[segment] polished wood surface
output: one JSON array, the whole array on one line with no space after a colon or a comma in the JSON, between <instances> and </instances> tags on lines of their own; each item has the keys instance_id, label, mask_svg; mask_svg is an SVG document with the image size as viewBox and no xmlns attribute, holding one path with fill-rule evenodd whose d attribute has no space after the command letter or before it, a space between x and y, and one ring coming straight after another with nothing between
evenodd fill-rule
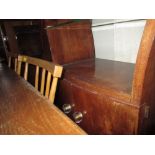
<instances>
[{"instance_id":1,"label":"polished wood surface","mask_svg":"<svg viewBox=\"0 0 155 155\"><path fill-rule=\"evenodd\" d=\"M71 64L65 65L64 78L61 82L59 91L58 100L64 100L63 104L71 104L72 108L71 113L67 115L74 120L73 116L74 112L81 111L83 114L85 110L86 112L83 119L79 124L82 128L90 134L155 134L155 94L154 96L155 89L155 85L154 81L155 77L155 38L155 20L147 20L144 30L140 45L139 50L137 57L136 64L132 64L107 60L99 60L99 59L75 62ZM59 107L62 108L61 101ZM64 91L62 93L62 87Z\"/></svg>"},{"instance_id":2,"label":"polished wood surface","mask_svg":"<svg viewBox=\"0 0 155 155\"><path fill-rule=\"evenodd\" d=\"M57 88L58 78L60 78L62 74L63 67L59 65L53 64L55 63L50 62L37 58L35 58L23 55L18 55L18 72L17 72L20 76L21 72L21 67L22 63L25 63L24 75L24 79L27 80L28 76L28 66L29 64L34 65L36 69L35 76L35 88L38 90L44 95L44 90L43 86L44 84L42 80L41 83L41 88L39 88L39 71L40 69L45 70L45 73L48 72L47 80L46 85L46 89L45 96L48 97L52 104L53 103L54 103L56 88ZM45 74L43 74L43 77L40 78L44 79L45 78ZM51 76L53 76L53 81L52 79ZM51 83L51 79L52 81Z\"/></svg>"},{"instance_id":3,"label":"polished wood surface","mask_svg":"<svg viewBox=\"0 0 155 155\"><path fill-rule=\"evenodd\" d=\"M47 34L50 46L52 58L52 61L59 64L64 64L73 62L84 59L93 58L94 56L94 46L92 33L91 28L91 24L90 20L82 20L79 22L77 22L61 26L62 27L56 27L52 29L47 29ZM64 22L71 21L69 20L44 20L46 26L53 26Z\"/></svg>"},{"instance_id":4,"label":"polished wood surface","mask_svg":"<svg viewBox=\"0 0 155 155\"><path fill-rule=\"evenodd\" d=\"M138 104L142 102L141 101L143 95L143 91L148 91L148 88L152 85L153 81L154 77L155 79L154 69L153 67L155 66L154 59L155 55L154 51L155 47L155 39L154 41L155 33L155 20L147 20L147 21L142 38L137 58L135 69L133 85L132 95L133 101L138 102L134 104ZM145 85L147 79L148 86Z\"/></svg>"},{"instance_id":5,"label":"polished wood surface","mask_svg":"<svg viewBox=\"0 0 155 155\"><path fill-rule=\"evenodd\" d=\"M81 129L68 118L37 91L28 83L23 79L17 75L14 71L11 70L5 65L0 64L0 78L1 82L0 89L0 134L85 134L85 132Z\"/></svg>"},{"instance_id":6,"label":"polished wood surface","mask_svg":"<svg viewBox=\"0 0 155 155\"><path fill-rule=\"evenodd\" d=\"M95 58L97 59L91 59L82 61L64 66L65 70L65 74L64 77L71 81L73 81L78 82L78 81L82 82L84 87L86 88L99 93L107 93L109 92L112 96L112 92L113 92L115 96L117 94L126 97L129 101L132 89L132 84L134 69L134 64L130 63L126 63L117 61L107 60L101 59Z\"/></svg>"},{"instance_id":7,"label":"polished wood surface","mask_svg":"<svg viewBox=\"0 0 155 155\"><path fill-rule=\"evenodd\" d=\"M91 24L90 20L82 20L79 22L62 25L63 22L70 22L71 20L63 19L65 20L60 19L56 20L44 20L45 29L49 26L54 26L50 29L46 29L50 46L51 52L51 60L56 63L63 64L65 69L63 77L60 83L59 91L58 93L56 105L61 108L65 104L70 104L72 108L71 112L67 115L74 120L73 115L77 112L81 112L83 115L83 120L77 124L90 134L155 134L155 120L154 122L155 114L155 94L154 96L155 88L154 80L155 78L155 37L155 20L147 20L138 53L136 64L134 64L105 60L95 59L93 39L91 29ZM45 85L44 80L44 72L42 72L43 77L41 83L42 87ZM46 96L49 96L49 90L47 86ZM51 76L49 73L48 78L50 82ZM25 79L26 78L26 71L25 74Z\"/></svg>"},{"instance_id":8,"label":"polished wood surface","mask_svg":"<svg viewBox=\"0 0 155 155\"><path fill-rule=\"evenodd\" d=\"M139 122L139 132L142 133L149 133L147 132L154 134L155 132L155 120L154 122L155 114L155 93L154 95L155 89L155 82L154 84L155 76L155 27L155 19L151 19L153 20L147 20L147 21L144 32L142 38L137 58L137 60L135 68L134 79L133 84L132 99L132 103L133 101L136 106L136 104L141 106L141 110L139 116L140 117Z\"/></svg>"},{"instance_id":9,"label":"polished wood surface","mask_svg":"<svg viewBox=\"0 0 155 155\"><path fill-rule=\"evenodd\" d=\"M86 132L90 134L136 134L137 132L137 126L136 122L138 118L137 116L138 114L139 108L135 107L134 107L126 102L121 101L116 98L114 98L110 95L106 95L105 93L100 94L99 92L91 92L96 90L95 89L91 90L86 88L79 83L71 83L71 91L73 92L74 106L73 110L73 114L76 112L82 112L84 116L83 115L83 120L79 123L78 123L81 128L85 129ZM72 118L74 122L75 120L72 114ZM63 104L64 102L65 104L65 98L64 100Z\"/></svg>"},{"instance_id":10,"label":"polished wood surface","mask_svg":"<svg viewBox=\"0 0 155 155\"><path fill-rule=\"evenodd\" d=\"M84 129L88 134L137 134L137 126L139 107L134 105L130 102L131 98L132 84L134 69L134 64L113 61L109 60L97 59L90 59L86 60L64 66L64 73L63 80L60 81L60 87L59 94L57 99L59 108L62 109L64 104L70 104L72 107L72 111L67 115L74 121L73 115L77 112L82 112L84 116L82 121L78 125Z\"/></svg>"}]
</instances>

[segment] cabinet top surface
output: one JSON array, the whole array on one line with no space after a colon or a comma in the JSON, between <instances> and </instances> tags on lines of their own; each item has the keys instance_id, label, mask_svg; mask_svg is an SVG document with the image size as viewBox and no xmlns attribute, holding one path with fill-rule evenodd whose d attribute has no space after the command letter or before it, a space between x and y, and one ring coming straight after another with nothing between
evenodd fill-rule
<instances>
[{"instance_id":1,"label":"cabinet top surface","mask_svg":"<svg viewBox=\"0 0 155 155\"><path fill-rule=\"evenodd\" d=\"M131 94L133 77L134 69L134 64L130 63L127 63L116 61L101 59L95 58L97 59L91 59L82 61L72 64L66 65L65 68L65 78L68 79L66 78L83 82L87 84L87 86L90 85L94 87L94 89L104 89L118 91L116 92L121 93L129 95Z\"/></svg>"}]
</instances>

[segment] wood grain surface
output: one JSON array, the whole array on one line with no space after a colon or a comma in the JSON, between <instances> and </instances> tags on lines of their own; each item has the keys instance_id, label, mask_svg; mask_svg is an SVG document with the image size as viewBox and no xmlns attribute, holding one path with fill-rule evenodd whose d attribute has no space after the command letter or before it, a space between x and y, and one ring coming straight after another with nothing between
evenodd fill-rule
<instances>
[{"instance_id":1,"label":"wood grain surface","mask_svg":"<svg viewBox=\"0 0 155 155\"><path fill-rule=\"evenodd\" d=\"M11 70L5 65L0 64L0 120L0 134L87 134L75 124L53 105L44 97L32 86L22 78L18 76L15 72Z\"/></svg>"},{"instance_id":2,"label":"wood grain surface","mask_svg":"<svg viewBox=\"0 0 155 155\"><path fill-rule=\"evenodd\" d=\"M18 72L17 72L20 76L21 74L21 63L25 63L24 76L24 78L27 82L28 76L28 66L30 65L34 65L36 69L35 74L35 88L43 94L44 94L42 90L42 93L40 89L39 86L40 86L39 79L40 74L39 76L40 69L45 69L45 73L47 71L48 73L46 87L46 97L48 97L51 103L54 103L55 96L58 80L58 78L60 78L62 74L63 67L61 66L48 61L43 60L38 58L31 57L24 55L18 55ZM51 75L53 77L53 81L51 77ZM30 71L29 73L31 73ZM45 76L44 74L43 76Z\"/></svg>"},{"instance_id":3,"label":"wood grain surface","mask_svg":"<svg viewBox=\"0 0 155 155\"><path fill-rule=\"evenodd\" d=\"M91 58L94 58L95 54L94 53L94 46L92 33L91 28L91 24L90 20L82 20L79 22L77 22L58 27L56 27L53 29L47 29L47 34L50 47L51 50L52 60L55 63L61 64L65 64L73 62L80 60ZM44 20L46 26L53 26L64 22L71 21L69 20L65 20L60 19L56 20Z\"/></svg>"},{"instance_id":4,"label":"wood grain surface","mask_svg":"<svg viewBox=\"0 0 155 155\"><path fill-rule=\"evenodd\" d=\"M134 69L134 64L130 63L127 63L116 61L101 59L95 58L97 59L91 59L80 61L79 62L67 65L64 66L64 78L65 78L73 82L82 82L83 87L96 92L101 92L101 94L105 93L109 95L109 94L115 97L116 95L121 98L126 99L128 102L130 99L132 89L132 85Z\"/></svg>"},{"instance_id":5,"label":"wood grain surface","mask_svg":"<svg viewBox=\"0 0 155 155\"><path fill-rule=\"evenodd\" d=\"M67 114L71 119L75 120L73 116L76 112L80 112L84 114L82 121L77 124L89 134L137 134L137 123L138 119L139 107L134 105L130 102L131 96L132 84L134 69L134 64L115 61L99 59L88 59L90 60L85 60L75 63L64 66L64 73L63 80L60 80L60 88L58 92L58 102L55 103L60 105L57 106L63 110L62 108L64 104L70 104L72 107L71 113Z\"/></svg>"},{"instance_id":6,"label":"wood grain surface","mask_svg":"<svg viewBox=\"0 0 155 155\"><path fill-rule=\"evenodd\" d=\"M146 23L140 45L135 65L126 63L107 60L91 60L76 62L64 66L65 70L64 74L64 78L62 82L60 82L60 92L58 98L62 100L56 103L64 103L73 105L73 111L81 111L79 112L88 111L80 125L82 128L90 134L94 133L101 134L155 134L155 120L154 122L155 114L155 81L154 83L155 75L155 19L149 19ZM67 91L61 91L62 88ZM63 107L60 104L59 107Z\"/></svg>"}]
</instances>

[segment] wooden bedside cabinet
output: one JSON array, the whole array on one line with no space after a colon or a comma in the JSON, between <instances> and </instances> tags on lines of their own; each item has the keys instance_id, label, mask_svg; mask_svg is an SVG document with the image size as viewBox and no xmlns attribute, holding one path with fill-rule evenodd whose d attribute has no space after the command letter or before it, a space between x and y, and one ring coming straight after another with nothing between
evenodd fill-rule
<instances>
[{"instance_id":1,"label":"wooden bedside cabinet","mask_svg":"<svg viewBox=\"0 0 155 155\"><path fill-rule=\"evenodd\" d=\"M53 61L56 61L64 66L64 74L62 80L60 80L59 91L57 95L57 101L55 104L59 106L66 113L67 108L67 115L76 122L89 134L155 134L155 93L155 60L155 20L147 20L144 30L135 64L110 60L98 59L93 55L93 44L91 36L88 44L82 41L79 47L80 54L84 52L80 48L91 44L90 48L87 47L86 53L92 52L91 55L82 57L78 57L78 48L70 48L71 52L68 61L65 56L69 55L64 48L56 51L58 40L52 39L52 35L57 35L52 30L48 32L51 47L56 50L51 54L58 53L54 56L53 54ZM74 33L70 37L73 35L78 41L73 44L78 47L80 39L75 34L79 32L79 28L77 32L74 28ZM69 39L67 34L62 34L62 32L57 36L66 40L66 36ZM71 43L66 41L65 47L71 47ZM70 30L62 29L56 31L72 31L73 26ZM61 59L54 57L60 53ZM76 55L76 59L72 59L71 55ZM60 45L64 46L64 42ZM73 53L71 49L75 52ZM85 40L86 36L84 36Z\"/></svg>"},{"instance_id":2,"label":"wooden bedside cabinet","mask_svg":"<svg viewBox=\"0 0 155 155\"><path fill-rule=\"evenodd\" d=\"M69 113L67 111L67 115L80 126L89 134L135 134L137 129L138 108L130 103L130 94L131 89L130 85L132 81L132 75L134 69L134 65L129 63L116 62L108 60L96 59L89 59L73 64L65 65L65 74L63 79L60 83L59 96L57 103L65 103L58 106L65 112L63 108L64 104L70 105L71 109ZM77 121L74 115L81 113L82 115L81 121ZM121 70L120 74L115 74ZM115 84L116 80L118 82Z\"/></svg>"}]
</instances>

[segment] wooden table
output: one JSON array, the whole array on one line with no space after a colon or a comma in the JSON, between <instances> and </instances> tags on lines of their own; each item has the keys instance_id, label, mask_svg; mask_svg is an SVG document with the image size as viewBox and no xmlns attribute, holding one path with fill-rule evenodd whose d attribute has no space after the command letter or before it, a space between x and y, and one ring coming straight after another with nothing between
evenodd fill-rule
<instances>
[{"instance_id":1,"label":"wooden table","mask_svg":"<svg viewBox=\"0 0 155 155\"><path fill-rule=\"evenodd\" d=\"M87 134L75 124L68 118L58 109L53 105L44 97L32 86L26 81L22 78L18 76L15 72L8 68L6 65L0 64L0 134Z\"/></svg>"}]
</instances>

